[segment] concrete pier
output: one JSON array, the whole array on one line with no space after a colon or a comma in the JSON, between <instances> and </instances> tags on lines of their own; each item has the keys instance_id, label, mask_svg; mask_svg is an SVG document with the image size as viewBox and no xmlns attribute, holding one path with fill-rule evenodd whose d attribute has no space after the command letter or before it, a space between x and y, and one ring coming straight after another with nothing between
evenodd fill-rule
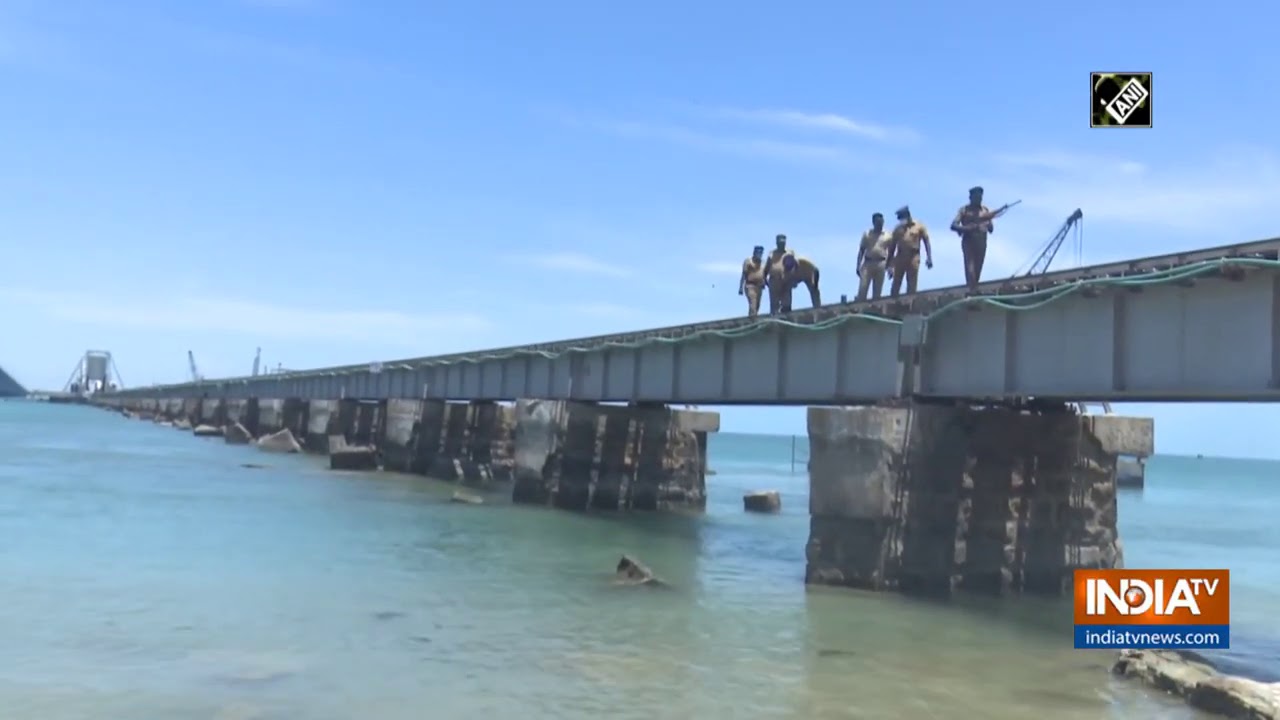
<instances>
[{"instance_id":1,"label":"concrete pier","mask_svg":"<svg viewBox=\"0 0 1280 720\"><path fill-rule=\"evenodd\" d=\"M719 413L672 409L660 404L614 405L558 401L521 401L515 405L487 401L457 402L400 399L378 400L304 400L293 398L108 399L99 402L145 415L149 413L215 428L242 426L251 440L289 429L309 453L328 453L339 446L374 448L383 469L429 475L439 479L491 490L508 487L515 501L574 510L654 510L705 507L706 435L719 429Z\"/></svg>"},{"instance_id":2,"label":"concrete pier","mask_svg":"<svg viewBox=\"0 0 1280 720\"><path fill-rule=\"evenodd\" d=\"M660 405L611 406L577 402L532 400L518 402L515 411L516 435L514 447L514 501L525 503L547 504L566 509L629 509L654 510L682 507L705 508L706 435L719 429L719 413L673 409Z\"/></svg>"},{"instance_id":3,"label":"concrete pier","mask_svg":"<svg viewBox=\"0 0 1280 720\"><path fill-rule=\"evenodd\" d=\"M307 404L305 431L299 437L305 450L315 453L326 454L329 448L329 436L338 434L338 402L334 400L309 400Z\"/></svg>"},{"instance_id":4,"label":"concrete pier","mask_svg":"<svg viewBox=\"0 0 1280 720\"><path fill-rule=\"evenodd\" d=\"M808 425L811 446L810 489L811 530L807 551L807 582L948 597L956 589L985 594L1020 592L1057 595L1069 588L1073 569L1119 567L1124 561L1117 530L1116 459L1121 453L1146 457L1153 453L1153 427L1150 419L1113 416L1082 416L1066 410L1039 414L1011 410L916 404L905 407L809 408Z\"/></svg>"}]
</instances>

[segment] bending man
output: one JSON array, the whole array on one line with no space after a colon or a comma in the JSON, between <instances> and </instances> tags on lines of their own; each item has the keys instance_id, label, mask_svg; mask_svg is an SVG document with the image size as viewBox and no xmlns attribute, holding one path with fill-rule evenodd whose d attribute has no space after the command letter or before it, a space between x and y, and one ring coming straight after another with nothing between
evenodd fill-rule
<instances>
[{"instance_id":1,"label":"bending man","mask_svg":"<svg viewBox=\"0 0 1280 720\"><path fill-rule=\"evenodd\" d=\"M818 267L808 259L790 254L783 257L782 262L784 274L784 284L785 292L782 312L790 312L792 308L792 292L796 286L802 283L807 287L813 308L821 307L821 299L819 286L820 274Z\"/></svg>"}]
</instances>

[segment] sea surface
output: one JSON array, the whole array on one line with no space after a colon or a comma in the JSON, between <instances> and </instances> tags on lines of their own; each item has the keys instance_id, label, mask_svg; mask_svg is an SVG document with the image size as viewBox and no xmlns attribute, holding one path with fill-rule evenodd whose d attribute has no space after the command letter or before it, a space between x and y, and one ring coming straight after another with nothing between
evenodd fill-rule
<instances>
[{"instance_id":1,"label":"sea surface","mask_svg":"<svg viewBox=\"0 0 1280 720\"><path fill-rule=\"evenodd\" d=\"M578 515L496 501L480 507L449 504L450 486L418 476L330 473L320 458L270 455L89 408L0 401L0 720L263 720L812 718L1041 720L1200 717L1179 703L1108 676L1109 652L1074 651L1067 605L1038 599L938 604L890 595L804 588L803 573L807 523L806 442L785 437L720 434L710 441L710 500L706 515ZM1280 463L1157 456L1149 462L1147 487L1121 497L1122 534L1128 566L1229 567L1232 571L1233 648L1224 659L1256 677L1280 680L1280 523ZM623 552L637 554L675 587L670 592L613 585L612 568ZM744 515L740 494L755 488L780 488L785 500L781 516Z\"/></svg>"}]
</instances>

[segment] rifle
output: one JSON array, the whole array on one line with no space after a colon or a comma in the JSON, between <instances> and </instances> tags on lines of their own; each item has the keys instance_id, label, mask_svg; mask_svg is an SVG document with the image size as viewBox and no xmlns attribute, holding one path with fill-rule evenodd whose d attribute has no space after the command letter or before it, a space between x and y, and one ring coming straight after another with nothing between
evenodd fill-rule
<instances>
[{"instance_id":1,"label":"rifle","mask_svg":"<svg viewBox=\"0 0 1280 720\"><path fill-rule=\"evenodd\" d=\"M1010 209L1023 202L1019 199L1011 203L1008 203L992 211L980 215L976 221L972 224L966 224L962 225L962 231L973 230L979 226L1001 216Z\"/></svg>"}]
</instances>

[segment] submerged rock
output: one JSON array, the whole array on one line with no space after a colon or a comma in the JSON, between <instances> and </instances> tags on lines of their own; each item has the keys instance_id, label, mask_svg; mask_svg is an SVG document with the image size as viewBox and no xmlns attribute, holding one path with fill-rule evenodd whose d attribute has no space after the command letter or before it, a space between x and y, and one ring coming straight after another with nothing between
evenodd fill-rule
<instances>
[{"instance_id":1,"label":"submerged rock","mask_svg":"<svg viewBox=\"0 0 1280 720\"><path fill-rule=\"evenodd\" d=\"M202 424L196 426L192 431L196 437L215 437L223 435L223 430L215 426Z\"/></svg>"},{"instance_id":2,"label":"submerged rock","mask_svg":"<svg viewBox=\"0 0 1280 720\"><path fill-rule=\"evenodd\" d=\"M267 435L257 440L256 444L259 449L270 452L289 453L301 453L303 448L289 429L283 429L277 432Z\"/></svg>"},{"instance_id":3,"label":"submerged rock","mask_svg":"<svg viewBox=\"0 0 1280 720\"><path fill-rule=\"evenodd\" d=\"M1194 653L1173 651L1141 650L1124 650L1111 668L1113 673L1123 677L1141 680L1155 688L1183 698L1193 707L1225 717L1246 720L1280 720L1280 683L1263 683L1243 678L1224 675L1218 672L1208 660Z\"/></svg>"},{"instance_id":4,"label":"submerged rock","mask_svg":"<svg viewBox=\"0 0 1280 720\"><path fill-rule=\"evenodd\" d=\"M450 498L450 502L462 504L472 504L476 505L483 504L484 499L480 496L462 491L455 491Z\"/></svg>"},{"instance_id":5,"label":"submerged rock","mask_svg":"<svg viewBox=\"0 0 1280 720\"><path fill-rule=\"evenodd\" d=\"M666 583L655 575L652 570L638 560L627 555L623 555L617 564L616 571L618 582L622 584L633 585L666 586Z\"/></svg>"},{"instance_id":6,"label":"submerged rock","mask_svg":"<svg viewBox=\"0 0 1280 720\"><path fill-rule=\"evenodd\" d=\"M252 436L244 426L237 422L225 426L224 431L224 438L227 444L240 445L248 444L253 440Z\"/></svg>"},{"instance_id":7,"label":"submerged rock","mask_svg":"<svg viewBox=\"0 0 1280 720\"><path fill-rule=\"evenodd\" d=\"M754 491L743 495L744 508L746 512L769 513L778 513L781 509L781 500L779 491L771 490L767 491Z\"/></svg>"},{"instance_id":8,"label":"submerged rock","mask_svg":"<svg viewBox=\"0 0 1280 720\"><path fill-rule=\"evenodd\" d=\"M379 467L376 448L368 446L358 446L342 445L341 447L330 447L330 470L375 470Z\"/></svg>"}]
</instances>

